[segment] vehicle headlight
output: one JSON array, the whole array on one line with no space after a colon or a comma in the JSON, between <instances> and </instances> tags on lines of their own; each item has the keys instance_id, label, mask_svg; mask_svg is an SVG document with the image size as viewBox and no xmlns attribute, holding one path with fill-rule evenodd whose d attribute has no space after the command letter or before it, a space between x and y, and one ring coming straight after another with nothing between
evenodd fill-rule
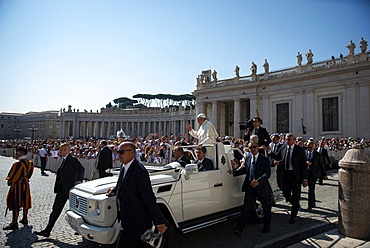
<instances>
[{"instance_id":1,"label":"vehicle headlight","mask_svg":"<svg viewBox=\"0 0 370 248\"><path fill-rule=\"evenodd\" d=\"M100 202L98 201L96 201L95 206L95 211L97 215L100 215L101 213Z\"/></svg>"}]
</instances>

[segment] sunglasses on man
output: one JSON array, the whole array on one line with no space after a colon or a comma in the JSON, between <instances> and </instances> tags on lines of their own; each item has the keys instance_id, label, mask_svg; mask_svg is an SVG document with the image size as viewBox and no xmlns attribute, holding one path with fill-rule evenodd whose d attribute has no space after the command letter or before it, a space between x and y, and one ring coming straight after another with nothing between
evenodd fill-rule
<instances>
[{"instance_id":1,"label":"sunglasses on man","mask_svg":"<svg viewBox=\"0 0 370 248\"><path fill-rule=\"evenodd\" d=\"M128 150L118 150L117 153L122 154L123 154L127 151L132 151L132 149Z\"/></svg>"}]
</instances>

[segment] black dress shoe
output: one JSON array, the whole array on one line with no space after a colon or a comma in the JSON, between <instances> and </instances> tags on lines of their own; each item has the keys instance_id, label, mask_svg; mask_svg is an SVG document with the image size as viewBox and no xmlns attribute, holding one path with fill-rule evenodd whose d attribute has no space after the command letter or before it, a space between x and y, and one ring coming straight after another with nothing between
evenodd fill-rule
<instances>
[{"instance_id":1,"label":"black dress shoe","mask_svg":"<svg viewBox=\"0 0 370 248\"><path fill-rule=\"evenodd\" d=\"M21 219L19 222L24 225L28 225L28 220Z\"/></svg>"},{"instance_id":2,"label":"black dress shoe","mask_svg":"<svg viewBox=\"0 0 370 248\"><path fill-rule=\"evenodd\" d=\"M262 233L268 233L270 231L270 227L264 227L261 232Z\"/></svg>"},{"instance_id":3,"label":"black dress shoe","mask_svg":"<svg viewBox=\"0 0 370 248\"><path fill-rule=\"evenodd\" d=\"M297 222L296 221L295 218L290 218L289 223L289 224L293 224Z\"/></svg>"},{"instance_id":4,"label":"black dress shoe","mask_svg":"<svg viewBox=\"0 0 370 248\"><path fill-rule=\"evenodd\" d=\"M241 237L241 231L238 229L234 229L233 232L235 236L240 237Z\"/></svg>"},{"instance_id":5,"label":"black dress shoe","mask_svg":"<svg viewBox=\"0 0 370 248\"><path fill-rule=\"evenodd\" d=\"M33 232L34 234L46 237L49 237L50 236L50 232L48 232L44 230L40 231L35 231Z\"/></svg>"},{"instance_id":6,"label":"black dress shoe","mask_svg":"<svg viewBox=\"0 0 370 248\"><path fill-rule=\"evenodd\" d=\"M10 224L8 225L4 227L3 226L3 230L11 230L18 229L18 225L16 224Z\"/></svg>"}]
</instances>

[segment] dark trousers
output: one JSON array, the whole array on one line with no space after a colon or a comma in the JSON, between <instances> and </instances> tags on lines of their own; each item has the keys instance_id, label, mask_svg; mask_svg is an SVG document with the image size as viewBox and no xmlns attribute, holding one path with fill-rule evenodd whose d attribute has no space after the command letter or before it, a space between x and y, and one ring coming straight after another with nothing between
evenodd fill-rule
<instances>
[{"instance_id":1,"label":"dark trousers","mask_svg":"<svg viewBox=\"0 0 370 248\"><path fill-rule=\"evenodd\" d=\"M323 185L323 182L324 176L320 176L319 179L319 184L322 185Z\"/></svg>"},{"instance_id":2,"label":"dark trousers","mask_svg":"<svg viewBox=\"0 0 370 248\"><path fill-rule=\"evenodd\" d=\"M61 190L59 190L56 195L55 198L51 213L49 217L49 221L47 226L45 229L46 232L51 232L56 222L64 208L65 204L67 201L69 197L69 196L64 194Z\"/></svg>"},{"instance_id":3,"label":"dark trousers","mask_svg":"<svg viewBox=\"0 0 370 248\"><path fill-rule=\"evenodd\" d=\"M309 169L308 172L308 207L315 207L316 205L315 191L315 187L317 179L312 173Z\"/></svg>"},{"instance_id":4,"label":"dark trousers","mask_svg":"<svg viewBox=\"0 0 370 248\"><path fill-rule=\"evenodd\" d=\"M152 248L152 246L140 239L142 234L129 234L123 230L121 230L118 240L116 244L116 248Z\"/></svg>"},{"instance_id":5,"label":"dark trousers","mask_svg":"<svg viewBox=\"0 0 370 248\"><path fill-rule=\"evenodd\" d=\"M295 218L297 215L299 207L300 196L301 192L301 184L297 179L293 170L284 170L283 181L283 195L287 201L291 203L292 204L291 213L291 218Z\"/></svg>"},{"instance_id":6,"label":"dark trousers","mask_svg":"<svg viewBox=\"0 0 370 248\"><path fill-rule=\"evenodd\" d=\"M237 225L237 229L242 232L244 228L250 214L255 205L255 203L257 198L257 196L260 201L262 205L264 215L263 220L264 227L270 227L271 217L271 201L269 192L265 192L264 194L258 194L257 190L251 186L249 184L247 191L246 189L244 201L241 212L241 215Z\"/></svg>"},{"instance_id":7,"label":"dark trousers","mask_svg":"<svg viewBox=\"0 0 370 248\"><path fill-rule=\"evenodd\" d=\"M276 166L276 178L277 184L280 190L283 190L283 179L284 169L283 169L281 164L280 164Z\"/></svg>"},{"instance_id":8,"label":"dark trousers","mask_svg":"<svg viewBox=\"0 0 370 248\"><path fill-rule=\"evenodd\" d=\"M47 158L45 157L40 157L41 165L40 169L41 167L41 173L44 173L45 167L46 169Z\"/></svg>"}]
</instances>

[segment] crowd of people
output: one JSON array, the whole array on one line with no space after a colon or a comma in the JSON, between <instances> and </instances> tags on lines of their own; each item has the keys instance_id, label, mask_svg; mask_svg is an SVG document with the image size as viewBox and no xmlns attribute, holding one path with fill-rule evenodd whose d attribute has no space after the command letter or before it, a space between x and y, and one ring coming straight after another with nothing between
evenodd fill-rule
<instances>
[{"instance_id":1,"label":"crowd of people","mask_svg":"<svg viewBox=\"0 0 370 248\"><path fill-rule=\"evenodd\" d=\"M170 145L174 145L179 143L183 144L192 145L197 144L197 140L186 134L179 134L176 136L172 134L160 136L158 133L152 133L145 137L123 138L117 138L113 140L107 140L108 146L113 151L112 159L116 160L118 159L117 152L119 144L126 140L133 141L141 159L164 164L168 162L168 150ZM28 140L0 140L0 148L10 148L23 147L33 154L39 154L45 144L48 158L58 158L60 144L67 142L71 145L71 151L72 155L78 158L85 158L87 159L96 158L100 150L99 144L102 139L47 139L45 140L35 140L32 142ZM370 147L370 139L346 137L335 137L337 138L325 139L325 148L329 151L338 151L350 149L353 143L360 144L365 147ZM245 146L243 139L230 136L221 136L216 138L216 141L220 142L241 148L243 150ZM313 141L318 146L321 140L322 139L315 140L314 138L298 137L296 139L301 146L307 147L308 142ZM285 144L285 134L277 134L279 137L279 143Z\"/></svg>"},{"instance_id":2,"label":"crowd of people","mask_svg":"<svg viewBox=\"0 0 370 248\"><path fill-rule=\"evenodd\" d=\"M148 208L148 203L142 199L135 199L136 205L121 203L128 202L122 192L126 189L122 185L140 184L140 194L146 194L151 201L150 206L157 211L148 213L144 221L146 225L138 226L134 233L121 232L118 244L128 243L137 244L142 232L147 229L153 220L161 234L167 229L160 211L155 206L155 197L151 189L149 176L141 162L148 162L160 164L166 164L172 161L179 162L182 167L191 162L184 152L183 146L190 145L199 145L193 150L196 155L193 163L197 164L199 171L210 170L214 169L212 160L207 158L207 154L212 154L213 148L205 145L221 142L239 150L234 150L233 169L228 172L234 176L246 175L241 189L245 194L245 199L241 211L241 216L236 227L233 231L236 236L240 237L250 211L257 198L261 201L264 212L264 217L262 233L270 232L271 210L271 187L268 180L271 176L271 167L276 167L276 179L286 201L292 204L289 224L294 224L300 207L301 187L308 187L308 209L316 208L315 187L317 181L322 185L322 180L327 179L326 170L336 168L328 155L328 151L338 151L348 149L355 145L370 147L370 140L347 138L337 138L327 139L323 137L316 141L312 138L296 137L292 133L282 134L275 133L270 135L266 129L261 126L262 120L258 117L253 118L253 126L246 128L244 138L225 136L220 137L212 123L207 120L205 115L202 113L197 116L197 121L200 125L199 130L194 130L190 125L186 126L190 134L167 135L161 136L157 133L152 133L145 137L121 137L113 140L93 139L59 139L33 140L32 142L24 140L0 140L0 148L14 148L15 156L19 161L14 164L7 178L10 188L7 200L7 209L13 211L13 221L3 230L12 230L18 228L19 209L23 208L23 218L19 223L28 224L27 213L31 206L28 181L33 171L33 164L26 158L26 154L39 155L41 163L41 174L45 175L45 166L48 159L63 157L63 161L58 169L54 190L56 197L48 224L44 230L33 232L38 235L48 237L68 198L69 189L81 182L85 170L76 158L97 159L98 163L96 169L100 177L107 176L106 169L111 168L113 160L119 160L122 164L119 179L116 186L107 192L107 196L117 194L117 201L118 211L122 208L129 209ZM16 194L18 188L28 188L25 193L26 198ZM128 172L136 174L135 178L123 179ZM121 223L124 230L128 224L136 222L133 220L129 223ZM121 214L120 218L128 218L125 214ZM76 178L69 178L70 173ZM17 181L16 176L22 177ZM170 153L172 147L174 152ZM129 184L127 180L132 180Z\"/></svg>"}]
</instances>

